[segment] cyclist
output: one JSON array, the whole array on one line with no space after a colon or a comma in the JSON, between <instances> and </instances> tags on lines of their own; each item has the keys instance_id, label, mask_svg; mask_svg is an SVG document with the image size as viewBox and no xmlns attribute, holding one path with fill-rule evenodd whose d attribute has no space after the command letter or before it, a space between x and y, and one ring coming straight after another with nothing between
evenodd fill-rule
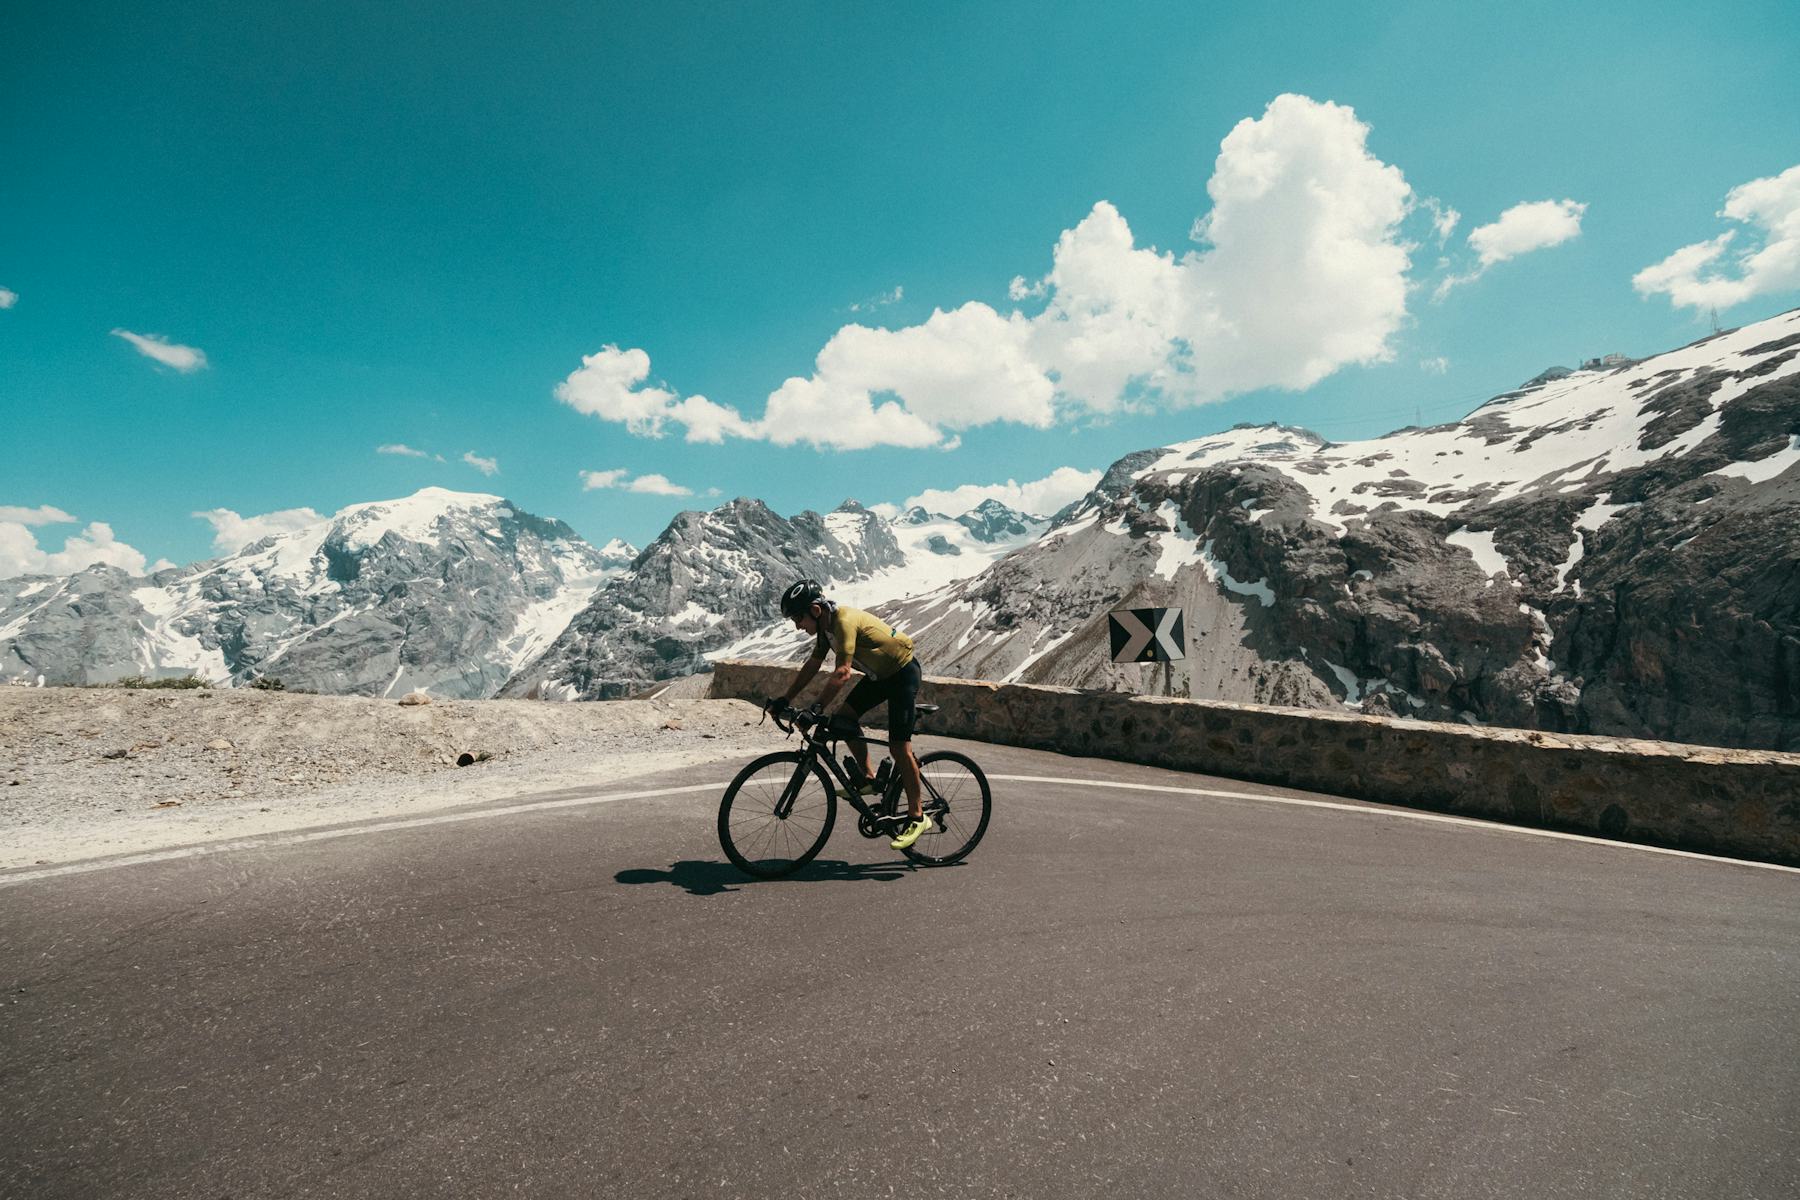
<instances>
[{"instance_id":1,"label":"cyclist","mask_svg":"<svg viewBox=\"0 0 1800 1200\"><path fill-rule=\"evenodd\" d=\"M867 747L858 718L884 700L887 704L890 751L908 799L909 822L890 843L895 850L905 850L934 826L923 812L918 762L910 747L916 717L915 708L922 675L910 638L868 612L827 600L818 581L804 578L788 588L781 597L781 611L797 628L816 638L813 651L783 698L769 701L770 707L791 705L822 666L828 647L837 653L837 666L828 678L818 702L828 708L851 678L853 662L866 676L851 691L846 705L854 716L837 718L838 727L861 769L863 781L871 779Z\"/></svg>"}]
</instances>

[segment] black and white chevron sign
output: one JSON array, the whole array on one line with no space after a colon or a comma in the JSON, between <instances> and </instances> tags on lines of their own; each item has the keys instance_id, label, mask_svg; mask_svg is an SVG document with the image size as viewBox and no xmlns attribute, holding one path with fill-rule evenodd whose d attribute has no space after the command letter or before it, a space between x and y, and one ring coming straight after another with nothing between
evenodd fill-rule
<instances>
[{"instance_id":1,"label":"black and white chevron sign","mask_svg":"<svg viewBox=\"0 0 1800 1200\"><path fill-rule=\"evenodd\" d=\"M1130 663L1177 660L1185 658L1185 637L1181 608L1145 608L1114 611L1108 614L1112 661L1119 663Z\"/></svg>"}]
</instances>

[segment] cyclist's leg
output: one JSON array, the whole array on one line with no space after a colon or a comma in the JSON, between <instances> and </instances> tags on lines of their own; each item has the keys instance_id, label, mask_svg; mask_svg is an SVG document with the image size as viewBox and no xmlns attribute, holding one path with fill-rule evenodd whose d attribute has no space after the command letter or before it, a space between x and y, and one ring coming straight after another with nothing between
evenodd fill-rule
<instances>
[{"instance_id":1,"label":"cyclist's leg","mask_svg":"<svg viewBox=\"0 0 1800 1200\"><path fill-rule=\"evenodd\" d=\"M859 765L866 778L870 773L868 762L868 749L861 725L857 717L861 715L841 712L832 719L831 732L842 740L853 758Z\"/></svg>"},{"instance_id":2,"label":"cyclist's leg","mask_svg":"<svg viewBox=\"0 0 1800 1200\"><path fill-rule=\"evenodd\" d=\"M910 739L892 741L891 746L894 761L907 797L908 811L911 818L917 820L923 815L922 794L918 761L912 751Z\"/></svg>"},{"instance_id":3,"label":"cyclist's leg","mask_svg":"<svg viewBox=\"0 0 1800 1200\"><path fill-rule=\"evenodd\" d=\"M874 773L869 761L868 744L862 734L860 718L882 700L884 692L879 683L865 675L851 691L839 715L839 731L851 753L861 767L864 779L872 779Z\"/></svg>"},{"instance_id":4,"label":"cyclist's leg","mask_svg":"<svg viewBox=\"0 0 1800 1200\"><path fill-rule=\"evenodd\" d=\"M907 795L908 817L900 832L889 844L894 850L908 851L920 838L934 830L934 821L924 813L919 763L912 750L919 672L917 664L911 664L902 674L910 675L910 679L902 682L889 701L891 748Z\"/></svg>"},{"instance_id":5,"label":"cyclist's leg","mask_svg":"<svg viewBox=\"0 0 1800 1200\"><path fill-rule=\"evenodd\" d=\"M911 746L916 720L916 705L922 677L921 668L915 658L887 681L888 725L891 754L907 795L909 815L916 821L923 815L919 765Z\"/></svg>"}]
</instances>

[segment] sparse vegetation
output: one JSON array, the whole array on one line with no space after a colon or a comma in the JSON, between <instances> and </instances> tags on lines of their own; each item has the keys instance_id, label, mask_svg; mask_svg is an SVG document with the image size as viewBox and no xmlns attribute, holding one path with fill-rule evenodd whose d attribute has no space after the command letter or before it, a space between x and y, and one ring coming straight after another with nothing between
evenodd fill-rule
<instances>
[{"instance_id":1,"label":"sparse vegetation","mask_svg":"<svg viewBox=\"0 0 1800 1200\"><path fill-rule=\"evenodd\" d=\"M151 679L141 676L126 677L109 683L89 686L107 688L144 689L211 689L212 682L191 674L186 676Z\"/></svg>"},{"instance_id":2,"label":"sparse vegetation","mask_svg":"<svg viewBox=\"0 0 1800 1200\"><path fill-rule=\"evenodd\" d=\"M282 691L286 689L282 680L278 677L260 676L250 684L251 688L257 690Z\"/></svg>"}]
</instances>

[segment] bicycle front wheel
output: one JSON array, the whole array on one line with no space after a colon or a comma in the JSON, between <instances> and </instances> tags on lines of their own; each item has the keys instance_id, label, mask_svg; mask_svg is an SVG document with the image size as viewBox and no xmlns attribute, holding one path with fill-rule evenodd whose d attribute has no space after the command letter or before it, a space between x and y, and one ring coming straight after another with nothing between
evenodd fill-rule
<instances>
[{"instance_id":1,"label":"bicycle front wheel","mask_svg":"<svg viewBox=\"0 0 1800 1200\"><path fill-rule=\"evenodd\" d=\"M812 860L826 844L835 822L836 793L823 767L809 756L789 751L765 755L746 766L729 786L721 802L718 819L719 842L730 861L745 873L762 878L776 878L792 873Z\"/></svg>"},{"instance_id":2,"label":"bicycle front wheel","mask_svg":"<svg viewBox=\"0 0 1800 1200\"><path fill-rule=\"evenodd\" d=\"M991 792L985 776L974 761L957 752L939 751L919 757L923 812L932 818L933 828L902 853L921 865L947 865L962 860L984 836L991 814Z\"/></svg>"}]
</instances>

